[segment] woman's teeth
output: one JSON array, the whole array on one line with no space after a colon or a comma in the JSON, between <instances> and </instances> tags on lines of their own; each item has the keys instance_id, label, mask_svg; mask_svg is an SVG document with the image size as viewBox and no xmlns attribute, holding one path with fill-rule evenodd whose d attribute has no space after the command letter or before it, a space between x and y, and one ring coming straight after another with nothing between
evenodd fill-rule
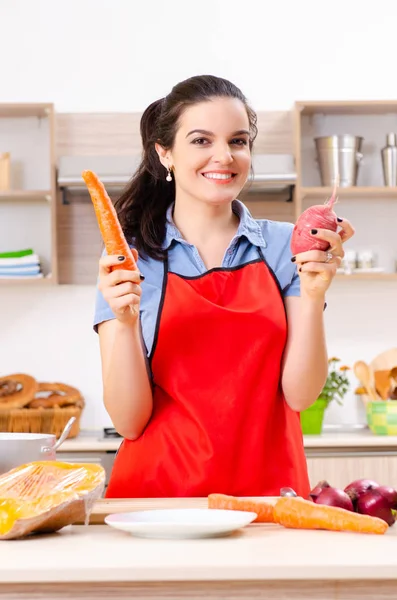
<instances>
[{"instance_id":1,"label":"woman's teeth","mask_svg":"<svg viewBox=\"0 0 397 600\"><path fill-rule=\"evenodd\" d=\"M224 174L220 173L203 173L204 177L211 179L222 179L224 180L232 178L235 175L231 173Z\"/></svg>"}]
</instances>

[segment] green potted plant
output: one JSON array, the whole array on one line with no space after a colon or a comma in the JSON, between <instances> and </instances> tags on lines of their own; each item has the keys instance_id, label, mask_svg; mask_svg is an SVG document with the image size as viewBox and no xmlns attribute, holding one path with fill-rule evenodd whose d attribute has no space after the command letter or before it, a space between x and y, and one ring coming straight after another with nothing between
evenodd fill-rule
<instances>
[{"instance_id":1,"label":"green potted plant","mask_svg":"<svg viewBox=\"0 0 397 600\"><path fill-rule=\"evenodd\" d=\"M344 364L337 369L337 365L340 361L340 358L333 357L328 360L329 369L327 379L322 391L318 398L311 406L300 413L302 431L304 435L315 435L321 434L323 425L324 413L329 404L334 400L341 405L343 404L343 399L349 387L350 383L346 373L350 368Z\"/></svg>"}]
</instances>

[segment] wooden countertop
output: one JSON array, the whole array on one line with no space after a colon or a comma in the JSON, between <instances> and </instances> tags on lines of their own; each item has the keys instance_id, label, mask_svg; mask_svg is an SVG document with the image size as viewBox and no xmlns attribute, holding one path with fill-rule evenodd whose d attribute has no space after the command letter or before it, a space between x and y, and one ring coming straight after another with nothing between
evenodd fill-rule
<instances>
[{"instance_id":1,"label":"wooden countertop","mask_svg":"<svg viewBox=\"0 0 397 600\"><path fill-rule=\"evenodd\" d=\"M304 436L304 444L306 449L325 449L323 448L337 449L344 448L349 449L364 448L371 449L388 448L397 450L397 436L376 436L368 429L348 433L347 432L339 433L330 431L318 436ZM101 431L82 431L78 437L67 440L59 448L58 453L67 452L106 452L104 451L116 452L121 444L122 438L114 438L104 439Z\"/></svg>"},{"instance_id":2,"label":"wooden countertop","mask_svg":"<svg viewBox=\"0 0 397 600\"><path fill-rule=\"evenodd\" d=\"M101 598L133 598L137 600L163 600L167 598L183 598L215 600L246 600L250 597L272 600L292 597L296 600L329 600L336 597L342 600L360 600L381 597L387 600L397 598L397 526L391 527L384 536L335 532L289 530L273 524L252 524L228 537L191 540L166 540L142 539L100 524L69 526L57 533L30 537L23 540L0 542L0 599L32 600L32 584L36 600L67 598L75 600L97 600ZM125 503L130 511L161 507L161 499L114 500L115 512L119 512ZM165 499L162 506L206 507L207 499ZM99 512L108 512L104 502Z\"/></svg>"},{"instance_id":3,"label":"wooden countertop","mask_svg":"<svg viewBox=\"0 0 397 600\"><path fill-rule=\"evenodd\" d=\"M104 525L78 526L67 527L57 534L39 536L16 542L1 542L0 583L96 582L185 581L297 580L397 580L397 528L392 528L383 536L332 532L287 530L275 525L253 524L229 537L197 540L158 540L140 539Z\"/></svg>"}]
</instances>

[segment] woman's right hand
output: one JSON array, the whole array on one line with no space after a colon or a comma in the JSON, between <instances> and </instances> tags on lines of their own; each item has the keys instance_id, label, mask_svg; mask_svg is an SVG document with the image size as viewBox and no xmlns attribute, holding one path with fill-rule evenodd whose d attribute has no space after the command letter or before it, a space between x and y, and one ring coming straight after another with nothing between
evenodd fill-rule
<instances>
[{"instance_id":1,"label":"woman's right hand","mask_svg":"<svg viewBox=\"0 0 397 600\"><path fill-rule=\"evenodd\" d=\"M99 261L99 281L98 286L104 298L109 305L117 320L126 324L133 324L137 322L139 318L140 297L142 292L140 284L143 278L138 270L134 271L119 268L114 270L111 268L116 266L120 267L121 261L118 256L110 255L104 255ZM137 252L133 249L134 258L137 260Z\"/></svg>"}]
</instances>

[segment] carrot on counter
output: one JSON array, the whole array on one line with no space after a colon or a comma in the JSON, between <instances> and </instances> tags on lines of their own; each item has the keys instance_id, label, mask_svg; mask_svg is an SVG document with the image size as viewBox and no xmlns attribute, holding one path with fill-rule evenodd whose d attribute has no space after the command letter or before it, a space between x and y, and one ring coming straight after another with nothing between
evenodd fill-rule
<instances>
[{"instance_id":1,"label":"carrot on counter","mask_svg":"<svg viewBox=\"0 0 397 600\"><path fill-rule=\"evenodd\" d=\"M108 255L121 255L125 256L125 261L111 268L116 269L137 270L137 265L132 252L127 242L118 219L116 211L112 202L103 184L95 173L86 169L81 175L88 189L95 211L97 220L104 244Z\"/></svg>"},{"instance_id":2,"label":"carrot on counter","mask_svg":"<svg viewBox=\"0 0 397 600\"><path fill-rule=\"evenodd\" d=\"M383 534L387 531L388 527L386 522L378 518L360 514L341 508L317 504L299 497L284 497L277 500L274 509L274 518L275 522L287 528L306 529L320 529L324 530L352 532L375 534Z\"/></svg>"},{"instance_id":3,"label":"carrot on counter","mask_svg":"<svg viewBox=\"0 0 397 600\"><path fill-rule=\"evenodd\" d=\"M208 508L212 509L235 510L253 512L258 515L254 522L269 523L274 523L273 510L273 505L264 501L252 500L221 494L213 493L208 496Z\"/></svg>"}]
</instances>

